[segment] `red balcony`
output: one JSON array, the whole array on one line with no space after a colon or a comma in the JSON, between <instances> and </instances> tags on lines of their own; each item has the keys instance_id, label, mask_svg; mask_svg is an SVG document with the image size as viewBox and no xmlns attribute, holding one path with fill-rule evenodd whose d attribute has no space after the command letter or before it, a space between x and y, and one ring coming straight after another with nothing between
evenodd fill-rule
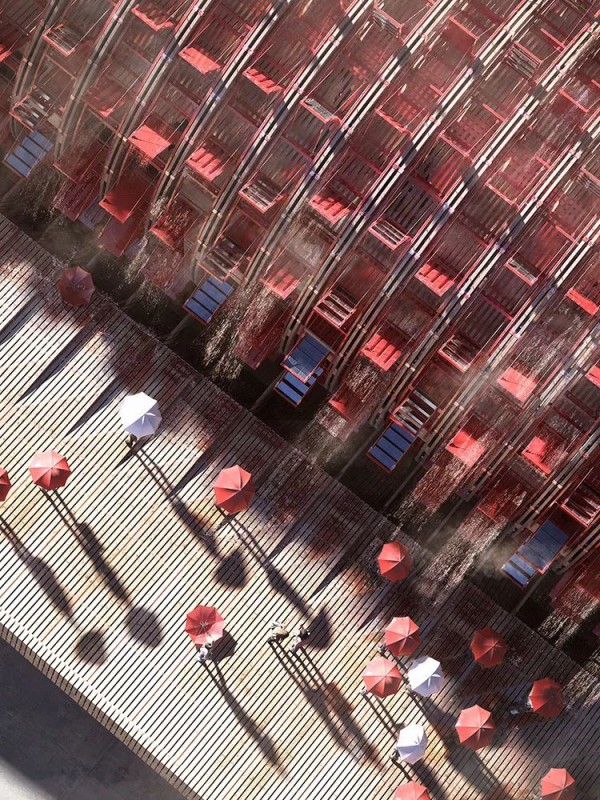
<instances>
[{"instance_id":1,"label":"red balcony","mask_svg":"<svg viewBox=\"0 0 600 800\"><path fill-rule=\"evenodd\" d=\"M362 349L361 353L385 372L391 369L396 363L400 357L403 349L406 343L406 337L395 327L390 323L384 322L379 331L370 338Z\"/></svg>"},{"instance_id":2,"label":"red balcony","mask_svg":"<svg viewBox=\"0 0 600 800\"><path fill-rule=\"evenodd\" d=\"M152 2L149 0L143 0L132 9L132 13L153 30L158 32L175 26L173 15L181 4L175 0L161 4Z\"/></svg>"},{"instance_id":3,"label":"red balcony","mask_svg":"<svg viewBox=\"0 0 600 800\"><path fill-rule=\"evenodd\" d=\"M110 192L98 204L103 208L120 223L124 223L132 217L137 210L138 213L149 199L151 187L146 178L139 174L124 174Z\"/></svg>"},{"instance_id":4,"label":"red balcony","mask_svg":"<svg viewBox=\"0 0 600 800\"><path fill-rule=\"evenodd\" d=\"M454 284L454 281L446 271L431 264L427 263L416 273L416 278L439 297L443 297Z\"/></svg>"},{"instance_id":5,"label":"red balcony","mask_svg":"<svg viewBox=\"0 0 600 800\"><path fill-rule=\"evenodd\" d=\"M171 146L175 139L176 133L173 128L168 125L161 119L155 115L151 115L144 124L131 133L128 139L129 143L150 159L154 159L161 154Z\"/></svg>"},{"instance_id":6,"label":"red balcony","mask_svg":"<svg viewBox=\"0 0 600 800\"><path fill-rule=\"evenodd\" d=\"M176 199L159 218L150 230L153 234L163 242L171 249L181 254L184 252L184 242L187 231L191 229L198 220L198 213L181 200Z\"/></svg>"},{"instance_id":7,"label":"red balcony","mask_svg":"<svg viewBox=\"0 0 600 800\"><path fill-rule=\"evenodd\" d=\"M528 377L512 367L506 370L497 380L498 385L505 391L517 399L520 403L524 403L530 396L536 387L536 381Z\"/></svg>"},{"instance_id":8,"label":"red balcony","mask_svg":"<svg viewBox=\"0 0 600 800\"><path fill-rule=\"evenodd\" d=\"M335 225L345 218L351 212L351 206L348 200L338 195L332 191L328 191L327 188L314 196L311 200L309 204L316 213L323 218L325 222L331 225Z\"/></svg>"},{"instance_id":9,"label":"red balcony","mask_svg":"<svg viewBox=\"0 0 600 800\"><path fill-rule=\"evenodd\" d=\"M464 429L461 429L446 447L446 450L462 462L468 467L472 467L481 457L486 450L486 445L482 440L477 438L471 433Z\"/></svg>"},{"instance_id":10,"label":"red balcony","mask_svg":"<svg viewBox=\"0 0 600 800\"><path fill-rule=\"evenodd\" d=\"M202 145L199 149L194 152L186 162L187 166L206 182L213 185L223 173L227 164L229 158L223 149L218 146L215 142L209 140Z\"/></svg>"},{"instance_id":11,"label":"red balcony","mask_svg":"<svg viewBox=\"0 0 600 800\"><path fill-rule=\"evenodd\" d=\"M291 295L299 284L304 270L303 265L286 258L283 264L276 264L271 268L263 280L263 282L268 289L282 299L285 299Z\"/></svg>"},{"instance_id":12,"label":"red balcony","mask_svg":"<svg viewBox=\"0 0 600 800\"><path fill-rule=\"evenodd\" d=\"M335 287L317 302L314 308L314 312L322 317L337 328L342 329L354 314L357 304L356 300L341 287Z\"/></svg>"},{"instance_id":13,"label":"red balcony","mask_svg":"<svg viewBox=\"0 0 600 800\"><path fill-rule=\"evenodd\" d=\"M565 441L557 433L543 424L538 431L538 435L534 436L521 453L521 456L538 470L545 475L551 474L565 449Z\"/></svg>"},{"instance_id":14,"label":"red balcony","mask_svg":"<svg viewBox=\"0 0 600 800\"><path fill-rule=\"evenodd\" d=\"M199 47L194 45L183 49L178 53L179 57L189 64L202 75L207 75L221 69L221 64L206 53L202 51Z\"/></svg>"}]
</instances>

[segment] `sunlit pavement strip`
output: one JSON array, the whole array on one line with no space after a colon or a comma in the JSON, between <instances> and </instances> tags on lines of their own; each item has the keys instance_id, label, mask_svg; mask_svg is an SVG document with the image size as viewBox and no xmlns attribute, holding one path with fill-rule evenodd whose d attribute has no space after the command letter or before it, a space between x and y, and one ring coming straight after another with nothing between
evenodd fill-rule
<instances>
[{"instance_id":1,"label":"sunlit pavement strip","mask_svg":"<svg viewBox=\"0 0 600 800\"><path fill-rule=\"evenodd\" d=\"M305 460L264 426L125 318L108 300L96 296L90 308L72 312L56 301L57 265L8 223L0 221L0 237L10 237L15 254L30 249L20 269L0 269L0 299L4 325L0 348L4 421L0 435L0 459L15 484L1 515L9 533L0 540L0 629L1 635L189 797L302 798L308 800L348 797L388 800L406 775L425 782L436 800L522 800L534 795L540 778L550 766L566 766L578 781L578 800L597 800L594 787L600 785L600 759L592 757L600 731L600 687L591 677L465 582L456 587L436 620L420 605L419 574L427 560L412 542L416 571L396 590L376 574L375 556L384 539L402 535L369 507ZM399 612L414 616L426 631L417 655L428 654L441 660L447 677L442 693L417 704L405 691L381 703L359 697L360 673L380 640L381 626ZM186 612L200 602L215 605L223 615L230 638L222 645L221 683L199 666L183 626ZM141 390L157 399L164 418L158 435L134 455L127 452L117 410L124 394ZM258 493L250 509L227 523L211 502L211 486L220 469L238 463L253 474ZM523 699L532 680L547 674L562 683L570 706L558 720L524 719L516 726L508 710ZM55 505L30 481L25 468L34 451L52 446L67 457L74 472ZM461 709L476 702L491 708L499 725L495 745L476 754L458 745L453 726ZM506 664L487 674L473 664L468 645L474 629L490 624L502 632L512 650ZM264 639L274 617L291 625L313 619L314 647L297 659L274 653ZM392 725L424 723L430 742L425 760L403 771L391 763ZM21 296L13 317L4 303ZM26 293L32 297L27 319L22 318Z\"/></svg>"}]
</instances>

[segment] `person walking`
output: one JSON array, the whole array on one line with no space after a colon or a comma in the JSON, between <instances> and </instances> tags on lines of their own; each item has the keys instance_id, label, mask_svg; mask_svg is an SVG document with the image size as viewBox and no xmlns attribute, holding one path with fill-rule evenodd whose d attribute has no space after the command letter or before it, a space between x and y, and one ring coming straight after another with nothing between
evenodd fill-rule
<instances>
[{"instance_id":1,"label":"person walking","mask_svg":"<svg viewBox=\"0 0 600 800\"><path fill-rule=\"evenodd\" d=\"M196 661L207 666L207 662L212 659L212 644L213 643L209 642L198 647L196 657Z\"/></svg>"},{"instance_id":2,"label":"person walking","mask_svg":"<svg viewBox=\"0 0 600 800\"><path fill-rule=\"evenodd\" d=\"M273 643L280 643L288 637L289 633L283 624L275 620L271 624L269 628L269 633L267 641Z\"/></svg>"},{"instance_id":3,"label":"person walking","mask_svg":"<svg viewBox=\"0 0 600 800\"><path fill-rule=\"evenodd\" d=\"M310 630L304 625L300 625L298 629L293 633L294 641L293 645L289 648L288 652L295 656L300 649L304 648L310 636Z\"/></svg>"}]
</instances>

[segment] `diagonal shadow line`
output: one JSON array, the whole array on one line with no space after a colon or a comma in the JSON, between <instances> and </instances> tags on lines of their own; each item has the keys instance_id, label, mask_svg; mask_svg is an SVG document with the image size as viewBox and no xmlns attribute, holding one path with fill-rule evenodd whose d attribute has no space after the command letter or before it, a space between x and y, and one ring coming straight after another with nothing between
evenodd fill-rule
<instances>
[{"instance_id":1,"label":"diagonal shadow line","mask_svg":"<svg viewBox=\"0 0 600 800\"><path fill-rule=\"evenodd\" d=\"M69 619L73 616L74 610L67 594L51 568L42 558L36 556L23 544L14 530L4 519L0 516L0 527L18 557L29 571L56 610Z\"/></svg>"},{"instance_id":2,"label":"diagonal shadow line","mask_svg":"<svg viewBox=\"0 0 600 800\"><path fill-rule=\"evenodd\" d=\"M48 381L61 372L63 368L67 365L70 359L91 339L95 332L92 326L87 326L73 337L52 360L48 366L43 370L21 395L18 401L22 402L40 388Z\"/></svg>"},{"instance_id":3,"label":"diagonal shadow line","mask_svg":"<svg viewBox=\"0 0 600 800\"><path fill-rule=\"evenodd\" d=\"M265 552L246 527L233 517L229 521L230 526L237 534L240 539L246 546L249 552L263 570L270 584L274 590L285 597L305 616L309 616L309 611L303 599L296 591L276 567L270 562Z\"/></svg>"},{"instance_id":4,"label":"diagonal shadow line","mask_svg":"<svg viewBox=\"0 0 600 800\"><path fill-rule=\"evenodd\" d=\"M154 481L170 503L173 509L181 521L201 544L202 543L213 556L218 557L219 553L215 537L201 522L178 496L177 489L173 487L161 468L146 451L136 450L133 454Z\"/></svg>"},{"instance_id":5,"label":"diagonal shadow line","mask_svg":"<svg viewBox=\"0 0 600 800\"><path fill-rule=\"evenodd\" d=\"M205 667L215 685L242 728L247 732L259 749L264 758L274 767L280 767L281 762L274 741L269 737L243 708L228 688L223 674L219 666L214 661L210 666L206 663ZM214 671L210 667L214 667Z\"/></svg>"},{"instance_id":6,"label":"diagonal shadow line","mask_svg":"<svg viewBox=\"0 0 600 800\"><path fill-rule=\"evenodd\" d=\"M7 322L0 330L0 347L19 332L38 312L35 302L30 302Z\"/></svg>"},{"instance_id":7,"label":"diagonal shadow line","mask_svg":"<svg viewBox=\"0 0 600 800\"><path fill-rule=\"evenodd\" d=\"M102 553L103 548L90 526L85 523L80 523L74 516L63 499L55 492L56 499L47 492L43 492L49 501L74 535L81 548L105 583L106 588L110 591L117 600L131 606L132 602L126 589L115 572L105 559Z\"/></svg>"},{"instance_id":8,"label":"diagonal shadow line","mask_svg":"<svg viewBox=\"0 0 600 800\"><path fill-rule=\"evenodd\" d=\"M378 761L379 757L374 747L366 738L362 730L354 721L352 717L353 710L344 696L344 710L340 710L340 706L332 692L332 685L326 681L318 669L316 671L317 677L310 674L305 661L313 662L307 656L306 650L302 650L302 658L298 655L293 659L288 656L285 662L276 644L272 643L272 648L280 662L326 725L332 737L341 748L347 749L349 741L353 741L355 744L370 761Z\"/></svg>"}]
</instances>

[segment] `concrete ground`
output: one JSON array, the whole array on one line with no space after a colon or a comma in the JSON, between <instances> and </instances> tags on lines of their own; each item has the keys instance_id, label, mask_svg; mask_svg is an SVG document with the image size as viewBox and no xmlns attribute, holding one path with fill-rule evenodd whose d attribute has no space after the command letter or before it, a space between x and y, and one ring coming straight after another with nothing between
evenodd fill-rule
<instances>
[{"instance_id":1,"label":"concrete ground","mask_svg":"<svg viewBox=\"0 0 600 800\"><path fill-rule=\"evenodd\" d=\"M9 646L0 640L0 800L181 800L181 796L115 738Z\"/></svg>"}]
</instances>

